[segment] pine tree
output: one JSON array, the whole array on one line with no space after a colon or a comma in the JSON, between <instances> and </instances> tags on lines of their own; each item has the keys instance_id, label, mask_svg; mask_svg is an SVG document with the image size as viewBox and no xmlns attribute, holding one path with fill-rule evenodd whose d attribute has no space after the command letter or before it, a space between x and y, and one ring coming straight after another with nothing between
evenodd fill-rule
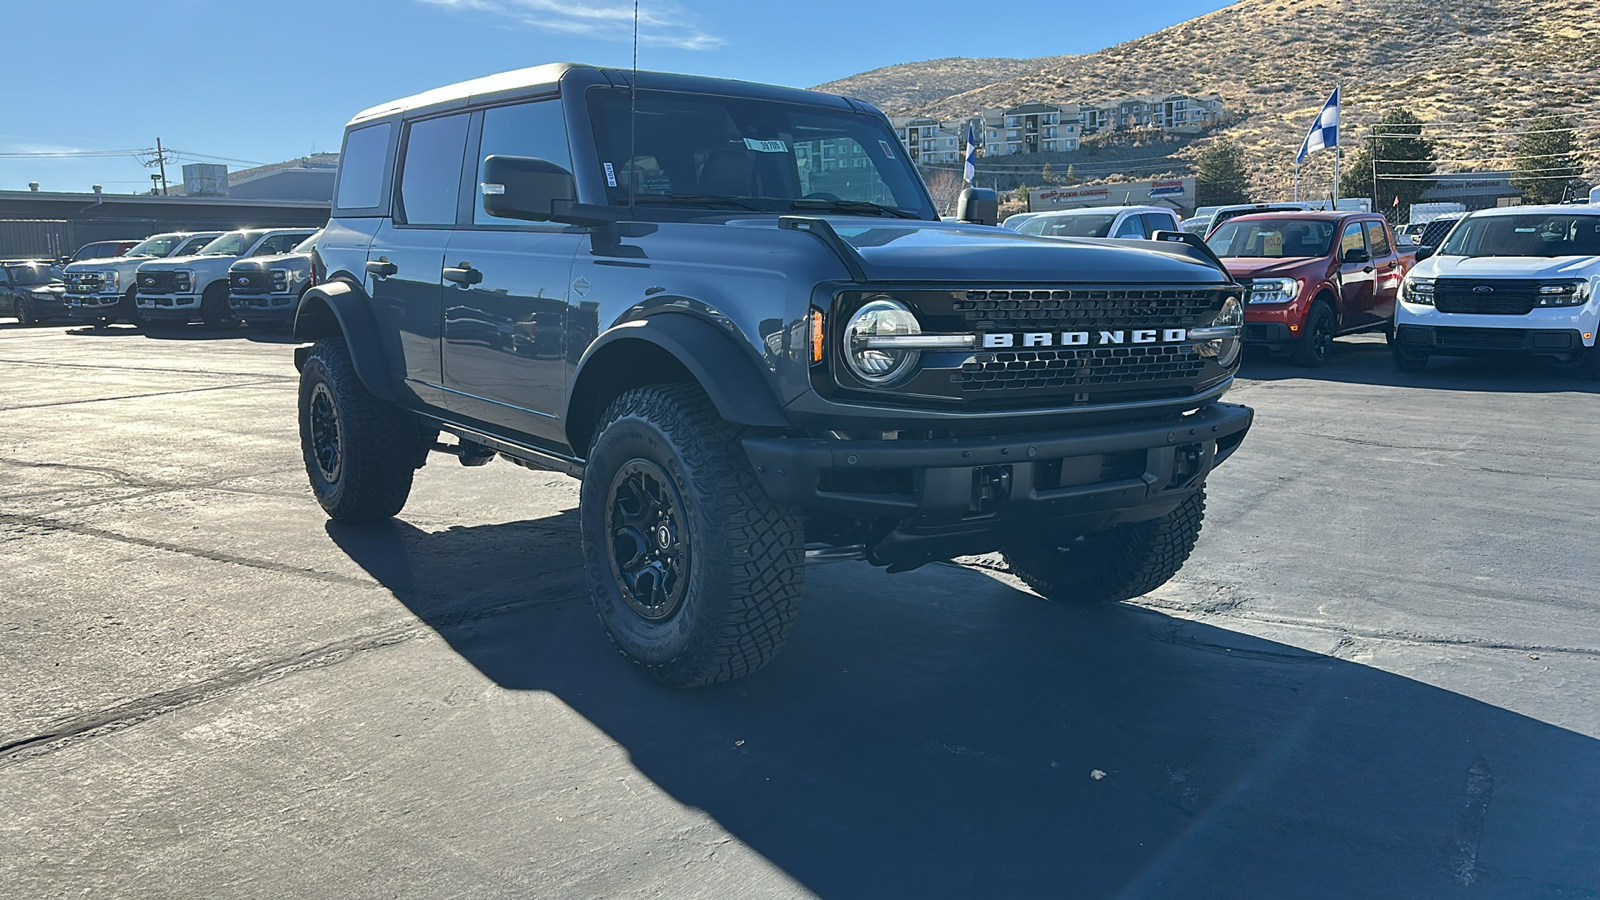
<instances>
[{"instance_id":1,"label":"pine tree","mask_svg":"<svg viewBox=\"0 0 1600 900\"><path fill-rule=\"evenodd\" d=\"M1543 112L1529 122L1515 152L1515 173L1509 182L1521 191L1529 203L1559 203L1568 198L1571 189L1581 187L1582 166L1575 160L1576 143L1570 121L1558 115Z\"/></svg>"},{"instance_id":2,"label":"pine tree","mask_svg":"<svg viewBox=\"0 0 1600 900\"><path fill-rule=\"evenodd\" d=\"M1041 182L1045 185L1052 185L1055 181L1051 167L1048 163L1044 163L1041 173Z\"/></svg>"},{"instance_id":3,"label":"pine tree","mask_svg":"<svg viewBox=\"0 0 1600 900\"><path fill-rule=\"evenodd\" d=\"M1022 204L1026 210L1031 210L1031 198L1030 189L1025 183L1019 183L1016 189L1015 201Z\"/></svg>"},{"instance_id":4,"label":"pine tree","mask_svg":"<svg viewBox=\"0 0 1600 900\"><path fill-rule=\"evenodd\" d=\"M1064 183L1069 185L1077 183L1077 179L1073 165L1069 164L1064 177Z\"/></svg>"},{"instance_id":5,"label":"pine tree","mask_svg":"<svg viewBox=\"0 0 1600 900\"><path fill-rule=\"evenodd\" d=\"M1200 154L1197 161L1197 204L1202 206L1235 204L1251 202L1249 191L1249 174L1244 161L1242 148L1228 138L1219 138L1207 146Z\"/></svg>"},{"instance_id":6,"label":"pine tree","mask_svg":"<svg viewBox=\"0 0 1600 900\"><path fill-rule=\"evenodd\" d=\"M1398 222L1409 216L1409 209L1435 182L1430 178L1385 176L1424 176L1436 173L1435 144L1422 136L1422 124L1413 114L1403 109L1389 111L1364 138L1362 149L1344 160L1339 189L1342 197L1371 197L1374 212L1394 213ZM1377 178L1374 186L1374 150L1377 155ZM1348 138L1357 137L1352 130Z\"/></svg>"}]
</instances>

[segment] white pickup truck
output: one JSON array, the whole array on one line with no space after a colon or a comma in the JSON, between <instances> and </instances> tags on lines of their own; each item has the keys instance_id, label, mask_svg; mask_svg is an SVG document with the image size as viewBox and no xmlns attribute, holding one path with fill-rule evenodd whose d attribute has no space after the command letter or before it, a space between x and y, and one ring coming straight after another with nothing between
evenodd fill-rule
<instances>
[{"instance_id":1,"label":"white pickup truck","mask_svg":"<svg viewBox=\"0 0 1600 900\"><path fill-rule=\"evenodd\" d=\"M134 277L139 266L154 259L193 255L223 232L193 232L158 233L137 244L118 257L89 259L70 263L64 271L65 292L64 299L68 315L75 321L86 322L98 328L107 326L119 318L138 325L135 303Z\"/></svg>"},{"instance_id":2,"label":"white pickup truck","mask_svg":"<svg viewBox=\"0 0 1600 900\"><path fill-rule=\"evenodd\" d=\"M147 324L183 325L198 318L213 328L237 323L229 303L228 268L242 258L285 254L315 232L314 228L246 229L224 233L193 255L146 262L138 267L135 280L137 311Z\"/></svg>"},{"instance_id":3,"label":"white pickup truck","mask_svg":"<svg viewBox=\"0 0 1600 900\"><path fill-rule=\"evenodd\" d=\"M1600 352L1595 337L1600 328L1600 208L1583 205L1508 207L1474 212L1459 222L1436 252L1424 247L1404 283L1396 313L1392 351L1396 366L1405 371L1420 371L1432 355L1482 355L1511 353L1549 357L1589 378L1600 378Z\"/></svg>"}]
</instances>

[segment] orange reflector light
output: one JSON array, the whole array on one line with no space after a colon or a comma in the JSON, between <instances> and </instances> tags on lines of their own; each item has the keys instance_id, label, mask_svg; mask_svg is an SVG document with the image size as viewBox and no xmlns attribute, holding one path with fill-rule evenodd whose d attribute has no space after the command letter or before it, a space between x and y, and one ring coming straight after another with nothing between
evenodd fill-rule
<instances>
[{"instance_id":1,"label":"orange reflector light","mask_svg":"<svg viewBox=\"0 0 1600 900\"><path fill-rule=\"evenodd\" d=\"M1289 328L1291 332L1296 332L1300 330L1300 326L1290 324Z\"/></svg>"},{"instance_id":2,"label":"orange reflector light","mask_svg":"<svg viewBox=\"0 0 1600 900\"><path fill-rule=\"evenodd\" d=\"M813 308L810 313L811 363L816 364L822 362L824 358L824 316L821 310Z\"/></svg>"},{"instance_id":3,"label":"orange reflector light","mask_svg":"<svg viewBox=\"0 0 1600 900\"><path fill-rule=\"evenodd\" d=\"M1584 333L1583 337L1585 340L1589 340L1593 338L1593 333Z\"/></svg>"}]
</instances>

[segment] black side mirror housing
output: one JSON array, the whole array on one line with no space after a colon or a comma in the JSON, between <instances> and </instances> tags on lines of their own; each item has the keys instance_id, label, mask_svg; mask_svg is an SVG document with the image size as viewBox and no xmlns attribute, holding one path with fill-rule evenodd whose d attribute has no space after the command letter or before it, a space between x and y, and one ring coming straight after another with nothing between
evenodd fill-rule
<instances>
[{"instance_id":1,"label":"black side mirror housing","mask_svg":"<svg viewBox=\"0 0 1600 900\"><path fill-rule=\"evenodd\" d=\"M999 199L996 190L970 187L963 190L958 199L957 218L962 222L992 226L998 225Z\"/></svg>"},{"instance_id":2,"label":"black side mirror housing","mask_svg":"<svg viewBox=\"0 0 1600 900\"><path fill-rule=\"evenodd\" d=\"M1415 262L1421 262L1431 257L1436 254L1438 248L1427 246L1420 246L1415 253Z\"/></svg>"},{"instance_id":3,"label":"black side mirror housing","mask_svg":"<svg viewBox=\"0 0 1600 900\"><path fill-rule=\"evenodd\" d=\"M577 195L575 178L571 172L552 162L538 158L494 155L485 158L483 181L479 184L484 211L493 217L540 222L553 220L559 207L575 203Z\"/></svg>"},{"instance_id":4,"label":"black side mirror housing","mask_svg":"<svg viewBox=\"0 0 1600 900\"><path fill-rule=\"evenodd\" d=\"M1362 264L1370 262L1370 256L1367 251L1358 249L1350 249L1345 252L1343 257L1342 262L1346 264Z\"/></svg>"}]
</instances>

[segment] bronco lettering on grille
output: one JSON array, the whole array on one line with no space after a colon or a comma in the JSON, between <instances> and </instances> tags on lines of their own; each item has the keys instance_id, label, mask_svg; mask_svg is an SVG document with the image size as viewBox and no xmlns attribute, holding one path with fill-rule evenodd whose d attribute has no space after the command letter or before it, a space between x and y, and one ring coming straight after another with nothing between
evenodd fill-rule
<instances>
[{"instance_id":1,"label":"bronco lettering on grille","mask_svg":"<svg viewBox=\"0 0 1600 900\"><path fill-rule=\"evenodd\" d=\"M1187 330L1182 328L1160 329L1108 330L1090 331L1003 333L987 333L982 336L984 349L1012 348L1071 347L1168 344L1184 343L1187 338Z\"/></svg>"}]
</instances>

